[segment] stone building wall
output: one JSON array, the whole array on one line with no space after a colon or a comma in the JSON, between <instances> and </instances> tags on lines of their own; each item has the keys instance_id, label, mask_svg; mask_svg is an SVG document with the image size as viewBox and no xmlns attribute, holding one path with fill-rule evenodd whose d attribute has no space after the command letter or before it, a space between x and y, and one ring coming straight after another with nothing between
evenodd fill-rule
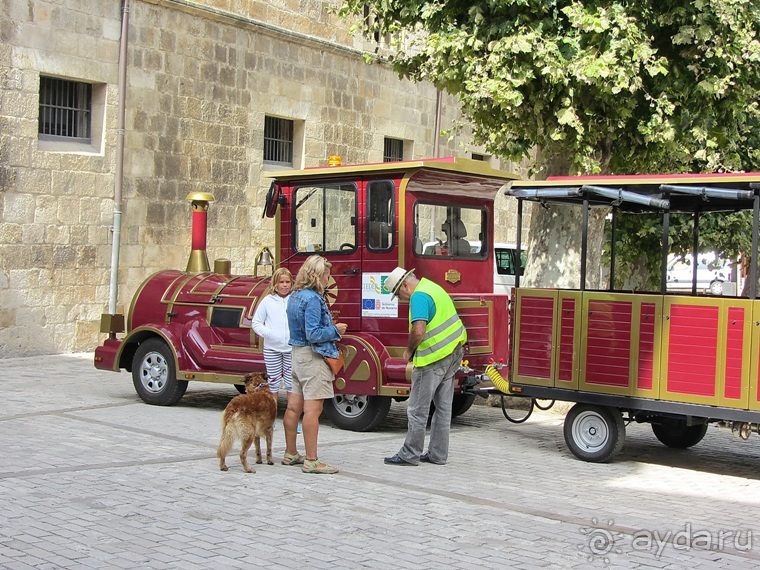
<instances>
[{"instance_id":1,"label":"stone building wall","mask_svg":"<svg viewBox=\"0 0 760 570\"><path fill-rule=\"evenodd\" d=\"M433 86L404 81L383 64L366 65L362 59L363 40L354 36L329 8L335 3L312 0L257 1L253 0L132 0L130 8L124 151L123 203L117 312L125 312L137 287L150 274L163 268L186 268L190 250L190 192L211 192L216 199L209 209L208 259L231 258L233 272L250 273L259 247L274 244L272 220L260 217L268 182L262 158L264 116L269 115L291 119L303 126L297 167L325 164L329 155L340 154L346 163L382 161L384 136L414 141L405 158L433 156L436 95ZM4 0L0 5L0 357L93 350L101 340L99 318L108 308L116 164L119 42L121 33L121 0ZM37 140L40 74L98 84L104 110L102 127L90 152L49 150ZM450 127L459 115L453 99L444 99L442 128ZM459 138L441 141L440 154L468 155Z\"/></svg>"}]
</instances>

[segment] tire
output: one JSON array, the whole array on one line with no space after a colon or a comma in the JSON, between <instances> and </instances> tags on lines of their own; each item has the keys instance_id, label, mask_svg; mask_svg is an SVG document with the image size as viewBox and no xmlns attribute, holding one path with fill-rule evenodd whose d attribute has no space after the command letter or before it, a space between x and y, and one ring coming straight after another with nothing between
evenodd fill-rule
<instances>
[{"instance_id":1,"label":"tire","mask_svg":"<svg viewBox=\"0 0 760 570\"><path fill-rule=\"evenodd\" d=\"M379 396L367 396L343 394L337 394L334 398L325 400L324 405L324 410L329 420L337 427L341 429L360 432L371 431L380 425L385 419L390 409L392 398Z\"/></svg>"},{"instance_id":2,"label":"tire","mask_svg":"<svg viewBox=\"0 0 760 570\"><path fill-rule=\"evenodd\" d=\"M452 410L452 418L462 415L470 409L474 402L477 395L473 394L458 393L453 395Z\"/></svg>"},{"instance_id":3,"label":"tire","mask_svg":"<svg viewBox=\"0 0 760 570\"><path fill-rule=\"evenodd\" d=\"M569 449L576 457L585 461L596 463L606 462L616 455L622 449L625 439L625 426L620 411L614 408L584 404L576 404L568 413L565 419L563 429L565 441Z\"/></svg>"},{"instance_id":4,"label":"tire","mask_svg":"<svg viewBox=\"0 0 760 570\"><path fill-rule=\"evenodd\" d=\"M714 295L719 296L723 294L724 285L723 281L719 280L715 280L710 283L708 290L710 294Z\"/></svg>"},{"instance_id":5,"label":"tire","mask_svg":"<svg viewBox=\"0 0 760 570\"><path fill-rule=\"evenodd\" d=\"M661 423L652 423L651 426L655 437L662 443L670 448L685 449L694 446L702 440L707 431L708 425L706 424L687 426L685 420L666 420Z\"/></svg>"},{"instance_id":6,"label":"tire","mask_svg":"<svg viewBox=\"0 0 760 570\"><path fill-rule=\"evenodd\" d=\"M152 338L140 344L136 351L132 364L132 372L133 382L136 392L144 402L153 405L168 406L176 404L186 392L188 381L177 380L176 369L173 353L163 340L156 338Z\"/></svg>"}]
</instances>

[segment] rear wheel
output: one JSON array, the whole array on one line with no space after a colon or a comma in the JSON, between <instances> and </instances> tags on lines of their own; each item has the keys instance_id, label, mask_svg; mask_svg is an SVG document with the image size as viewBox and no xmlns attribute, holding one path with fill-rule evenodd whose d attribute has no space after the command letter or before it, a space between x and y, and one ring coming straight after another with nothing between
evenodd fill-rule
<instances>
[{"instance_id":1,"label":"rear wheel","mask_svg":"<svg viewBox=\"0 0 760 570\"><path fill-rule=\"evenodd\" d=\"M451 419L452 419L465 413L473 405L475 398L475 394L454 393L452 402ZM436 408L434 402L431 402L429 412L427 423L427 426L430 427Z\"/></svg>"},{"instance_id":2,"label":"rear wheel","mask_svg":"<svg viewBox=\"0 0 760 570\"><path fill-rule=\"evenodd\" d=\"M453 395L452 410L452 417L460 416L469 410L475 401L475 394L458 393Z\"/></svg>"},{"instance_id":3,"label":"rear wheel","mask_svg":"<svg viewBox=\"0 0 760 570\"><path fill-rule=\"evenodd\" d=\"M620 411L614 408L584 404L576 404L568 413L565 419L563 431L566 443L571 452L577 457L585 461L599 463L608 461L622 449L625 439L625 426Z\"/></svg>"},{"instance_id":4,"label":"rear wheel","mask_svg":"<svg viewBox=\"0 0 760 570\"><path fill-rule=\"evenodd\" d=\"M182 397L186 391L188 382L177 379L176 370L173 353L163 340L156 338L152 338L140 344L136 351L132 364L132 374L135 390L142 400L151 405L169 406L177 403Z\"/></svg>"},{"instance_id":5,"label":"rear wheel","mask_svg":"<svg viewBox=\"0 0 760 570\"><path fill-rule=\"evenodd\" d=\"M666 446L674 448L685 449L695 445L701 441L705 435L707 430L707 424L695 425L687 426L685 420L666 420L659 423L651 423L653 432L657 439Z\"/></svg>"},{"instance_id":6,"label":"rear wheel","mask_svg":"<svg viewBox=\"0 0 760 570\"><path fill-rule=\"evenodd\" d=\"M390 410L391 398L387 397L343 394L337 394L331 399L324 400L324 410L329 420L338 428L348 430L362 432L371 431L382 423Z\"/></svg>"}]
</instances>

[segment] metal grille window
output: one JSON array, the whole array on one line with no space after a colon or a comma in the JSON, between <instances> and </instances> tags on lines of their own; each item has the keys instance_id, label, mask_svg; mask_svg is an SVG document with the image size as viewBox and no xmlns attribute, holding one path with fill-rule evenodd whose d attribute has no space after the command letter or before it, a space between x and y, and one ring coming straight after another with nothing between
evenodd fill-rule
<instances>
[{"instance_id":1,"label":"metal grille window","mask_svg":"<svg viewBox=\"0 0 760 570\"><path fill-rule=\"evenodd\" d=\"M68 140L78 142L91 143L92 84L84 83L48 77L40 77L39 118L38 132L40 140Z\"/></svg>"},{"instance_id":2,"label":"metal grille window","mask_svg":"<svg viewBox=\"0 0 760 570\"><path fill-rule=\"evenodd\" d=\"M291 166L293 165L294 127L294 122L291 120L267 116L266 115L264 127L264 163Z\"/></svg>"},{"instance_id":3,"label":"metal grille window","mask_svg":"<svg viewBox=\"0 0 760 570\"><path fill-rule=\"evenodd\" d=\"M403 161L403 145L404 141L399 139L385 138L384 141L384 152L383 161L386 162Z\"/></svg>"}]
</instances>

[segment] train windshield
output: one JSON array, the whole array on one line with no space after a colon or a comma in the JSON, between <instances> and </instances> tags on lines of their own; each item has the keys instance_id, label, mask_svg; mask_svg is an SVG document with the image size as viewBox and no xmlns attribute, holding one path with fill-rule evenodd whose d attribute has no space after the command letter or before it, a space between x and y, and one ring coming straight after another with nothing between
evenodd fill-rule
<instances>
[{"instance_id":1,"label":"train windshield","mask_svg":"<svg viewBox=\"0 0 760 570\"><path fill-rule=\"evenodd\" d=\"M298 187L294 192L294 238L295 250L299 252L348 252L355 251L357 242L356 186L352 184L328 184Z\"/></svg>"}]
</instances>

